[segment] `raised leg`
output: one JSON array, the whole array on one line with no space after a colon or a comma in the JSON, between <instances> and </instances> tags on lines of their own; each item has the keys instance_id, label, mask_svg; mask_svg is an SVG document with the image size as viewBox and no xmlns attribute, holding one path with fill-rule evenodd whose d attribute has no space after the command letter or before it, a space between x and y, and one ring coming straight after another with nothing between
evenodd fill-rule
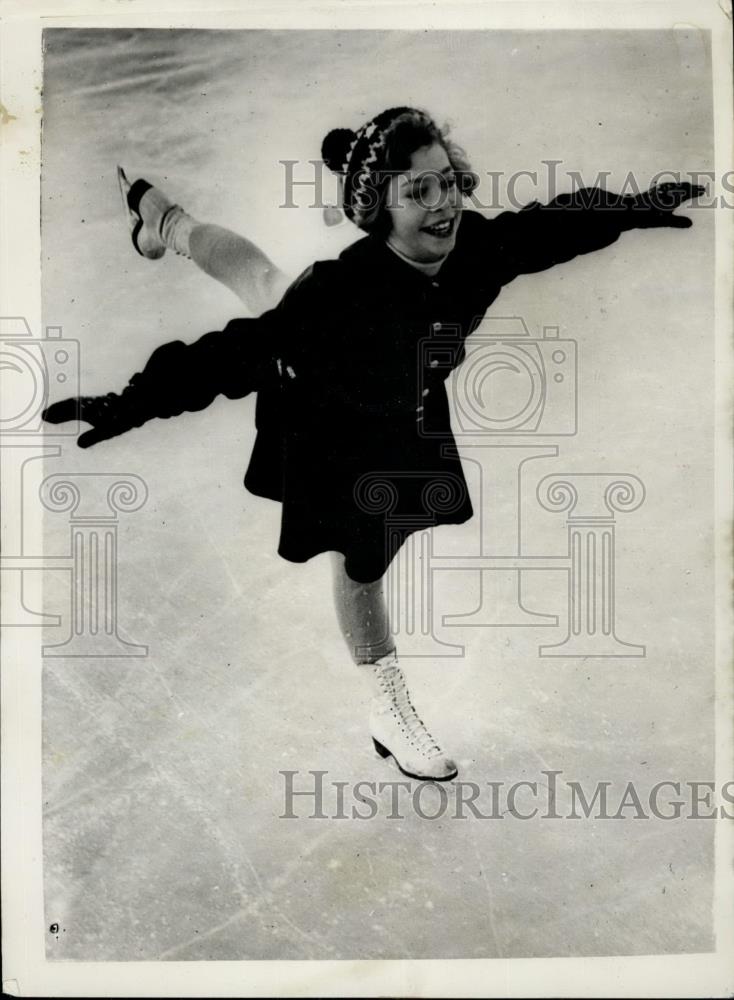
<instances>
[{"instance_id":1,"label":"raised leg","mask_svg":"<svg viewBox=\"0 0 734 1000\"><path fill-rule=\"evenodd\" d=\"M277 304L292 280L274 264L263 251L248 239L217 225L200 223L193 227L189 236L189 248L191 260L204 272L230 289L254 315L259 315Z\"/></svg>"},{"instance_id":2,"label":"raised leg","mask_svg":"<svg viewBox=\"0 0 734 1000\"><path fill-rule=\"evenodd\" d=\"M130 184L122 167L118 167L117 174L125 212L134 248L142 256L151 260L160 259L168 249L193 261L201 270L230 289L255 317L275 306L290 283L290 279L251 241L221 226L199 222L173 201L160 189L141 178Z\"/></svg>"}]
</instances>

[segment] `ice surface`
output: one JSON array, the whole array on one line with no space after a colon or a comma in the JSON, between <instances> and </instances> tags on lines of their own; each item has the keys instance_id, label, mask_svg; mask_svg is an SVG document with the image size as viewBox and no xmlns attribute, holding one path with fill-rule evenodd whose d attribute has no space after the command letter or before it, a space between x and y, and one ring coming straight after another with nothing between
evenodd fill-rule
<instances>
[{"instance_id":1,"label":"ice surface","mask_svg":"<svg viewBox=\"0 0 734 1000\"><path fill-rule=\"evenodd\" d=\"M403 776L373 754L366 730L367 698L335 627L327 557L297 567L277 558L278 506L245 493L240 484L253 439L253 402L218 400L207 412L155 423L85 453L69 447L49 471L120 471L143 476L151 498L140 512L119 517L119 624L124 637L150 646L147 659L46 660L44 680L45 883L49 957L65 959L423 958L642 954L710 949L714 824L704 822L461 820L389 819L389 795L374 820L283 818L283 770L325 770L334 781L395 781ZM177 256L150 263L133 253L119 207L114 164L159 183L196 216L246 233L294 275L314 258L335 255L356 233L324 227L317 209L277 210L283 195L280 159L317 159L323 133L400 102L424 105L453 125L478 170L536 169L544 157L570 157L568 169L623 175L706 166L711 128L701 91L705 65L682 67L672 40L568 34L266 34L89 32L49 33L44 91L43 266L45 320L81 342L83 392L119 390L160 342L193 339L243 312L237 300ZM630 471L648 485L647 505L618 524L618 612L622 637L648 644L648 656L637 660L541 660L536 647L563 638L561 628L452 629L449 639L466 643L465 658L407 662L416 702L471 781L544 781L542 770L560 769L569 780L652 783L712 778L711 399L711 221L700 213L691 232L629 234L610 250L514 284L493 307L494 315L523 315L536 336L544 323L556 323L581 346L582 428L553 461L539 461L524 490L526 551L565 552L564 518L539 511L534 485L548 471ZM563 616L565 575L544 573L526 580L526 606ZM464 571L441 583L440 609L447 614L471 610L477 600L477 576ZM475 525L435 532L440 552L476 552ZM63 573L48 573L47 609L62 614L69 598ZM64 551L69 521L58 513L48 517L49 552Z\"/></svg>"}]
</instances>

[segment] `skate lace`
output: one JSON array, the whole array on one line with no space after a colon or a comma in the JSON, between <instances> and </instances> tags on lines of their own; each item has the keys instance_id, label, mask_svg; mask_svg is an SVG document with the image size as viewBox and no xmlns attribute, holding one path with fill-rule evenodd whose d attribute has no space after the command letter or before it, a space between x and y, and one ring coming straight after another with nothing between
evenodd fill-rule
<instances>
[{"instance_id":1,"label":"skate lace","mask_svg":"<svg viewBox=\"0 0 734 1000\"><path fill-rule=\"evenodd\" d=\"M442 753L442 749L416 712L409 695L404 676L397 663L393 662L381 668L379 672L380 686L390 705L391 712L398 721L399 728L403 731L411 744L427 757L432 757Z\"/></svg>"}]
</instances>

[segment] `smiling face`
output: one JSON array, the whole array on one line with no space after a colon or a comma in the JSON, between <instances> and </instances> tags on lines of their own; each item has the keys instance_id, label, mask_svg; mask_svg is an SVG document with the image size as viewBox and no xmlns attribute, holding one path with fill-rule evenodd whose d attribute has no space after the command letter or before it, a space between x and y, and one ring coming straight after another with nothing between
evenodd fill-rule
<instances>
[{"instance_id":1,"label":"smiling face","mask_svg":"<svg viewBox=\"0 0 734 1000\"><path fill-rule=\"evenodd\" d=\"M446 151L439 142L420 148L413 153L408 171L391 178L385 207L391 222L391 229L386 238L394 247L411 259L421 263L434 263L444 259L454 246L461 215L461 198L455 174Z\"/></svg>"}]
</instances>

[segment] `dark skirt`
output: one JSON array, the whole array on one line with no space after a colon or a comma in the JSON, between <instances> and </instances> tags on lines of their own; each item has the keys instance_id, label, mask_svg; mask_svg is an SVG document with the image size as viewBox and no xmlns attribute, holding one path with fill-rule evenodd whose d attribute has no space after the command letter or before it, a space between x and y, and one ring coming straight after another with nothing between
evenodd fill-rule
<instances>
[{"instance_id":1,"label":"dark skirt","mask_svg":"<svg viewBox=\"0 0 734 1000\"><path fill-rule=\"evenodd\" d=\"M473 516L473 509L449 420L449 407L443 382L425 397L422 420L413 407L368 413L355 409L286 400L282 390L267 388L258 393L256 415L257 435L244 483L250 493L283 503L278 555L300 564L325 551L343 552L347 574L359 583L381 579L404 540L414 532L440 524L462 524Z\"/></svg>"}]
</instances>

